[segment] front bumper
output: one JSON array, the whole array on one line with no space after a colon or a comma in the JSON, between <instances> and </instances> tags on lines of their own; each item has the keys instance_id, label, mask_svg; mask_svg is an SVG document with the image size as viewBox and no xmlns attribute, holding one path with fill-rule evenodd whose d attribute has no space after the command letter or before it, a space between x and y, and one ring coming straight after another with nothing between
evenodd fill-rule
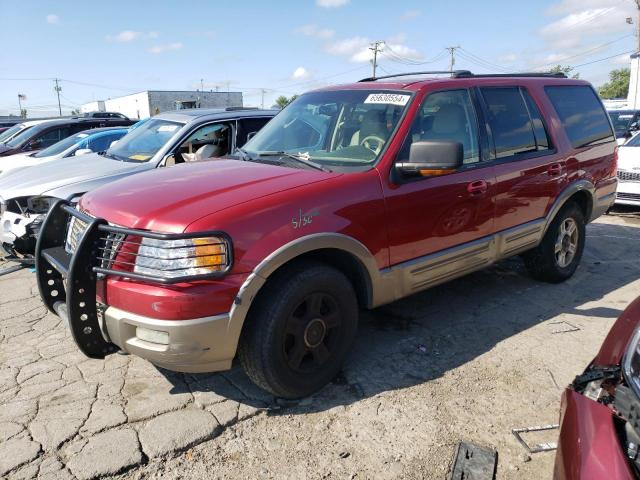
<instances>
[{"instance_id":1,"label":"front bumper","mask_svg":"<svg viewBox=\"0 0 640 480\"><path fill-rule=\"evenodd\" d=\"M103 327L105 336L122 350L146 359L158 366L174 371L195 373L228 370L231 366L232 358L225 358L228 344L227 334L230 320L229 314L225 314L190 320L167 321L141 316L109 306L104 313ZM149 341L144 334L146 332L157 332L165 334L166 341Z\"/></svg>"},{"instance_id":2,"label":"front bumper","mask_svg":"<svg viewBox=\"0 0 640 480\"><path fill-rule=\"evenodd\" d=\"M22 254L33 254L35 249L36 237L41 223L45 215L33 215L29 217L6 211L0 219L0 243L6 251L17 249Z\"/></svg>"},{"instance_id":3,"label":"front bumper","mask_svg":"<svg viewBox=\"0 0 640 480\"><path fill-rule=\"evenodd\" d=\"M568 387L562 395L560 422L560 432L554 470L554 480L598 479L631 480L636 478L630 467L619 440L615 425L616 419L615 413L608 407L590 399Z\"/></svg>"},{"instance_id":4,"label":"front bumper","mask_svg":"<svg viewBox=\"0 0 640 480\"><path fill-rule=\"evenodd\" d=\"M636 181L619 181L618 184L615 202L617 204L625 205L640 206L640 182Z\"/></svg>"}]
</instances>

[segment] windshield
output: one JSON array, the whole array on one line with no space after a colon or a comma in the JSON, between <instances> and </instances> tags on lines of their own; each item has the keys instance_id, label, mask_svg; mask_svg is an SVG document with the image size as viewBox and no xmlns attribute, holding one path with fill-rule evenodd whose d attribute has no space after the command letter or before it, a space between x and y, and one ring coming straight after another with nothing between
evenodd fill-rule
<instances>
[{"instance_id":1,"label":"windshield","mask_svg":"<svg viewBox=\"0 0 640 480\"><path fill-rule=\"evenodd\" d=\"M63 152L73 146L83 141L83 139L87 138L89 135L85 133L79 133L77 134L62 140L48 147L31 156L39 158L47 157L57 155Z\"/></svg>"},{"instance_id":2,"label":"windshield","mask_svg":"<svg viewBox=\"0 0 640 480\"><path fill-rule=\"evenodd\" d=\"M36 134L46 128L46 125L42 124L30 128L26 128L19 133L17 135L6 142L6 145L12 148L15 148L21 145L33 137L34 134Z\"/></svg>"},{"instance_id":3,"label":"windshield","mask_svg":"<svg viewBox=\"0 0 640 480\"><path fill-rule=\"evenodd\" d=\"M119 140L117 144L107 150L106 155L122 161L141 162L145 162L151 159L178 131L184 125L181 123L158 119L151 119L129 133Z\"/></svg>"},{"instance_id":4,"label":"windshield","mask_svg":"<svg viewBox=\"0 0 640 480\"><path fill-rule=\"evenodd\" d=\"M608 112L614 127L616 134L626 133L635 117L634 112L624 111L612 112Z\"/></svg>"},{"instance_id":5,"label":"windshield","mask_svg":"<svg viewBox=\"0 0 640 480\"><path fill-rule=\"evenodd\" d=\"M24 129L27 129L31 127L28 127L23 124L17 124L2 132L0 135L0 143L3 143L10 139L15 135Z\"/></svg>"},{"instance_id":6,"label":"windshield","mask_svg":"<svg viewBox=\"0 0 640 480\"><path fill-rule=\"evenodd\" d=\"M368 168L375 163L391 136L410 100L411 93L374 90L352 90L350 91L327 91L304 94L288 106L272 120L245 145L244 150L253 160L260 161L264 157L279 152L298 155L317 164L330 168L337 167L345 167Z\"/></svg>"}]
</instances>

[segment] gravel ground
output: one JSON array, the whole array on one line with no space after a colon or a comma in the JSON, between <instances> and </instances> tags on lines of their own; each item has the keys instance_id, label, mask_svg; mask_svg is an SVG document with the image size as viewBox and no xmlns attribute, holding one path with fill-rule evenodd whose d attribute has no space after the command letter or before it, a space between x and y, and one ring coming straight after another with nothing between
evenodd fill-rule
<instances>
[{"instance_id":1,"label":"gravel ground","mask_svg":"<svg viewBox=\"0 0 640 480\"><path fill-rule=\"evenodd\" d=\"M0 477L19 478L205 478L445 478L457 443L466 440L498 450L498 479L551 478L554 453L527 455L510 432L512 428L557 423L560 393L564 387L589 363L616 317L640 292L640 216L628 210L604 217L588 227L588 239L582 264L574 278L561 285L539 284L528 277L517 258L362 316L359 339L342 375L318 394L295 404L284 404L256 389L238 368L222 374L186 375L163 371L136 357L113 355L103 361L89 360L77 351L64 325L40 304L34 276L28 269L0 277ZM554 441L558 431L551 431L543 440Z\"/></svg>"}]
</instances>

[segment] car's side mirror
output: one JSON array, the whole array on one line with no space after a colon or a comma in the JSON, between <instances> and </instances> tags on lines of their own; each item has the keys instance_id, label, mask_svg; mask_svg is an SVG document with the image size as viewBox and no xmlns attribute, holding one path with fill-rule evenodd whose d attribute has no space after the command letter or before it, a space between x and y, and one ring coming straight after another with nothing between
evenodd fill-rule
<instances>
[{"instance_id":1,"label":"car's side mirror","mask_svg":"<svg viewBox=\"0 0 640 480\"><path fill-rule=\"evenodd\" d=\"M109 148L113 148L118 142L118 140L114 140L116 141L111 142Z\"/></svg>"},{"instance_id":2,"label":"car's side mirror","mask_svg":"<svg viewBox=\"0 0 640 480\"><path fill-rule=\"evenodd\" d=\"M638 125L638 122L632 122L629 126L628 131L631 132L635 132L639 130L640 130L640 125Z\"/></svg>"},{"instance_id":3,"label":"car's side mirror","mask_svg":"<svg viewBox=\"0 0 640 480\"><path fill-rule=\"evenodd\" d=\"M25 151L29 151L38 150L42 148L42 140L38 139L34 139L26 144L24 148Z\"/></svg>"},{"instance_id":4,"label":"car's side mirror","mask_svg":"<svg viewBox=\"0 0 640 480\"><path fill-rule=\"evenodd\" d=\"M87 148L82 148L75 151L74 156L79 156L89 154L94 152L91 149Z\"/></svg>"},{"instance_id":5,"label":"car's side mirror","mask_svg":"<svg viewBox=\"0 0 640 480\"><path fill-rule=\"evenodd\" d=\"M449 141L418 141L411 144L409 159L407 162L400 162L396 163L396 169L406 176L423 176L423 177L444 175L455 172L463 163L463 147L461 143Z\"/></svg>"},{"instance_id":6,"label":"car's side mirror","mask_svg":"<svg viewBox=\"0 0 640 480\"><path fill-rule=\"evenodd\" d=\"M160 164L161 167L168 167L175 166L176 164L175 158L174 154L170 153L170 154L165 155L163 159Z\"/></svg>"}]
</instances>

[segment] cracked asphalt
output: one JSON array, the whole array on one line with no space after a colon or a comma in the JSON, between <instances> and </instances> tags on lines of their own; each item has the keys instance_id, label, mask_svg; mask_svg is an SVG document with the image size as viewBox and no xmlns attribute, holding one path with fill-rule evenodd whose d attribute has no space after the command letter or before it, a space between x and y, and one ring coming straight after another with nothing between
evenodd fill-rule
<instances>
[{"instance_id":1,"label":"cracked asphalt","mask_svg":"<svg viewBox=\"0 0 640 480\"><path fill-rule=\"evenodd\" d=\"M0 277L0 476L13 479L168 478L446 478L456 446L462 439L498 450L498 479L551 478L554 453L527 455L510 432L512 428L557 423L561 390L589 363L616 317L640 292L640 214L627 210L604 217L590 226L583 262L575 276L563 285L549 285L532 281L516 258L378 310L363 313L358 342L341 376L318 394L296 403L278 401L253 386L239 368L220 374L179 374L162 370L134 356L113 355L103 360L90 360L78 352L64 324L41 305L33 273L23 270ZM547 440L554 441L558 431L551 431Z\"/></svg>"}]
</instances>

